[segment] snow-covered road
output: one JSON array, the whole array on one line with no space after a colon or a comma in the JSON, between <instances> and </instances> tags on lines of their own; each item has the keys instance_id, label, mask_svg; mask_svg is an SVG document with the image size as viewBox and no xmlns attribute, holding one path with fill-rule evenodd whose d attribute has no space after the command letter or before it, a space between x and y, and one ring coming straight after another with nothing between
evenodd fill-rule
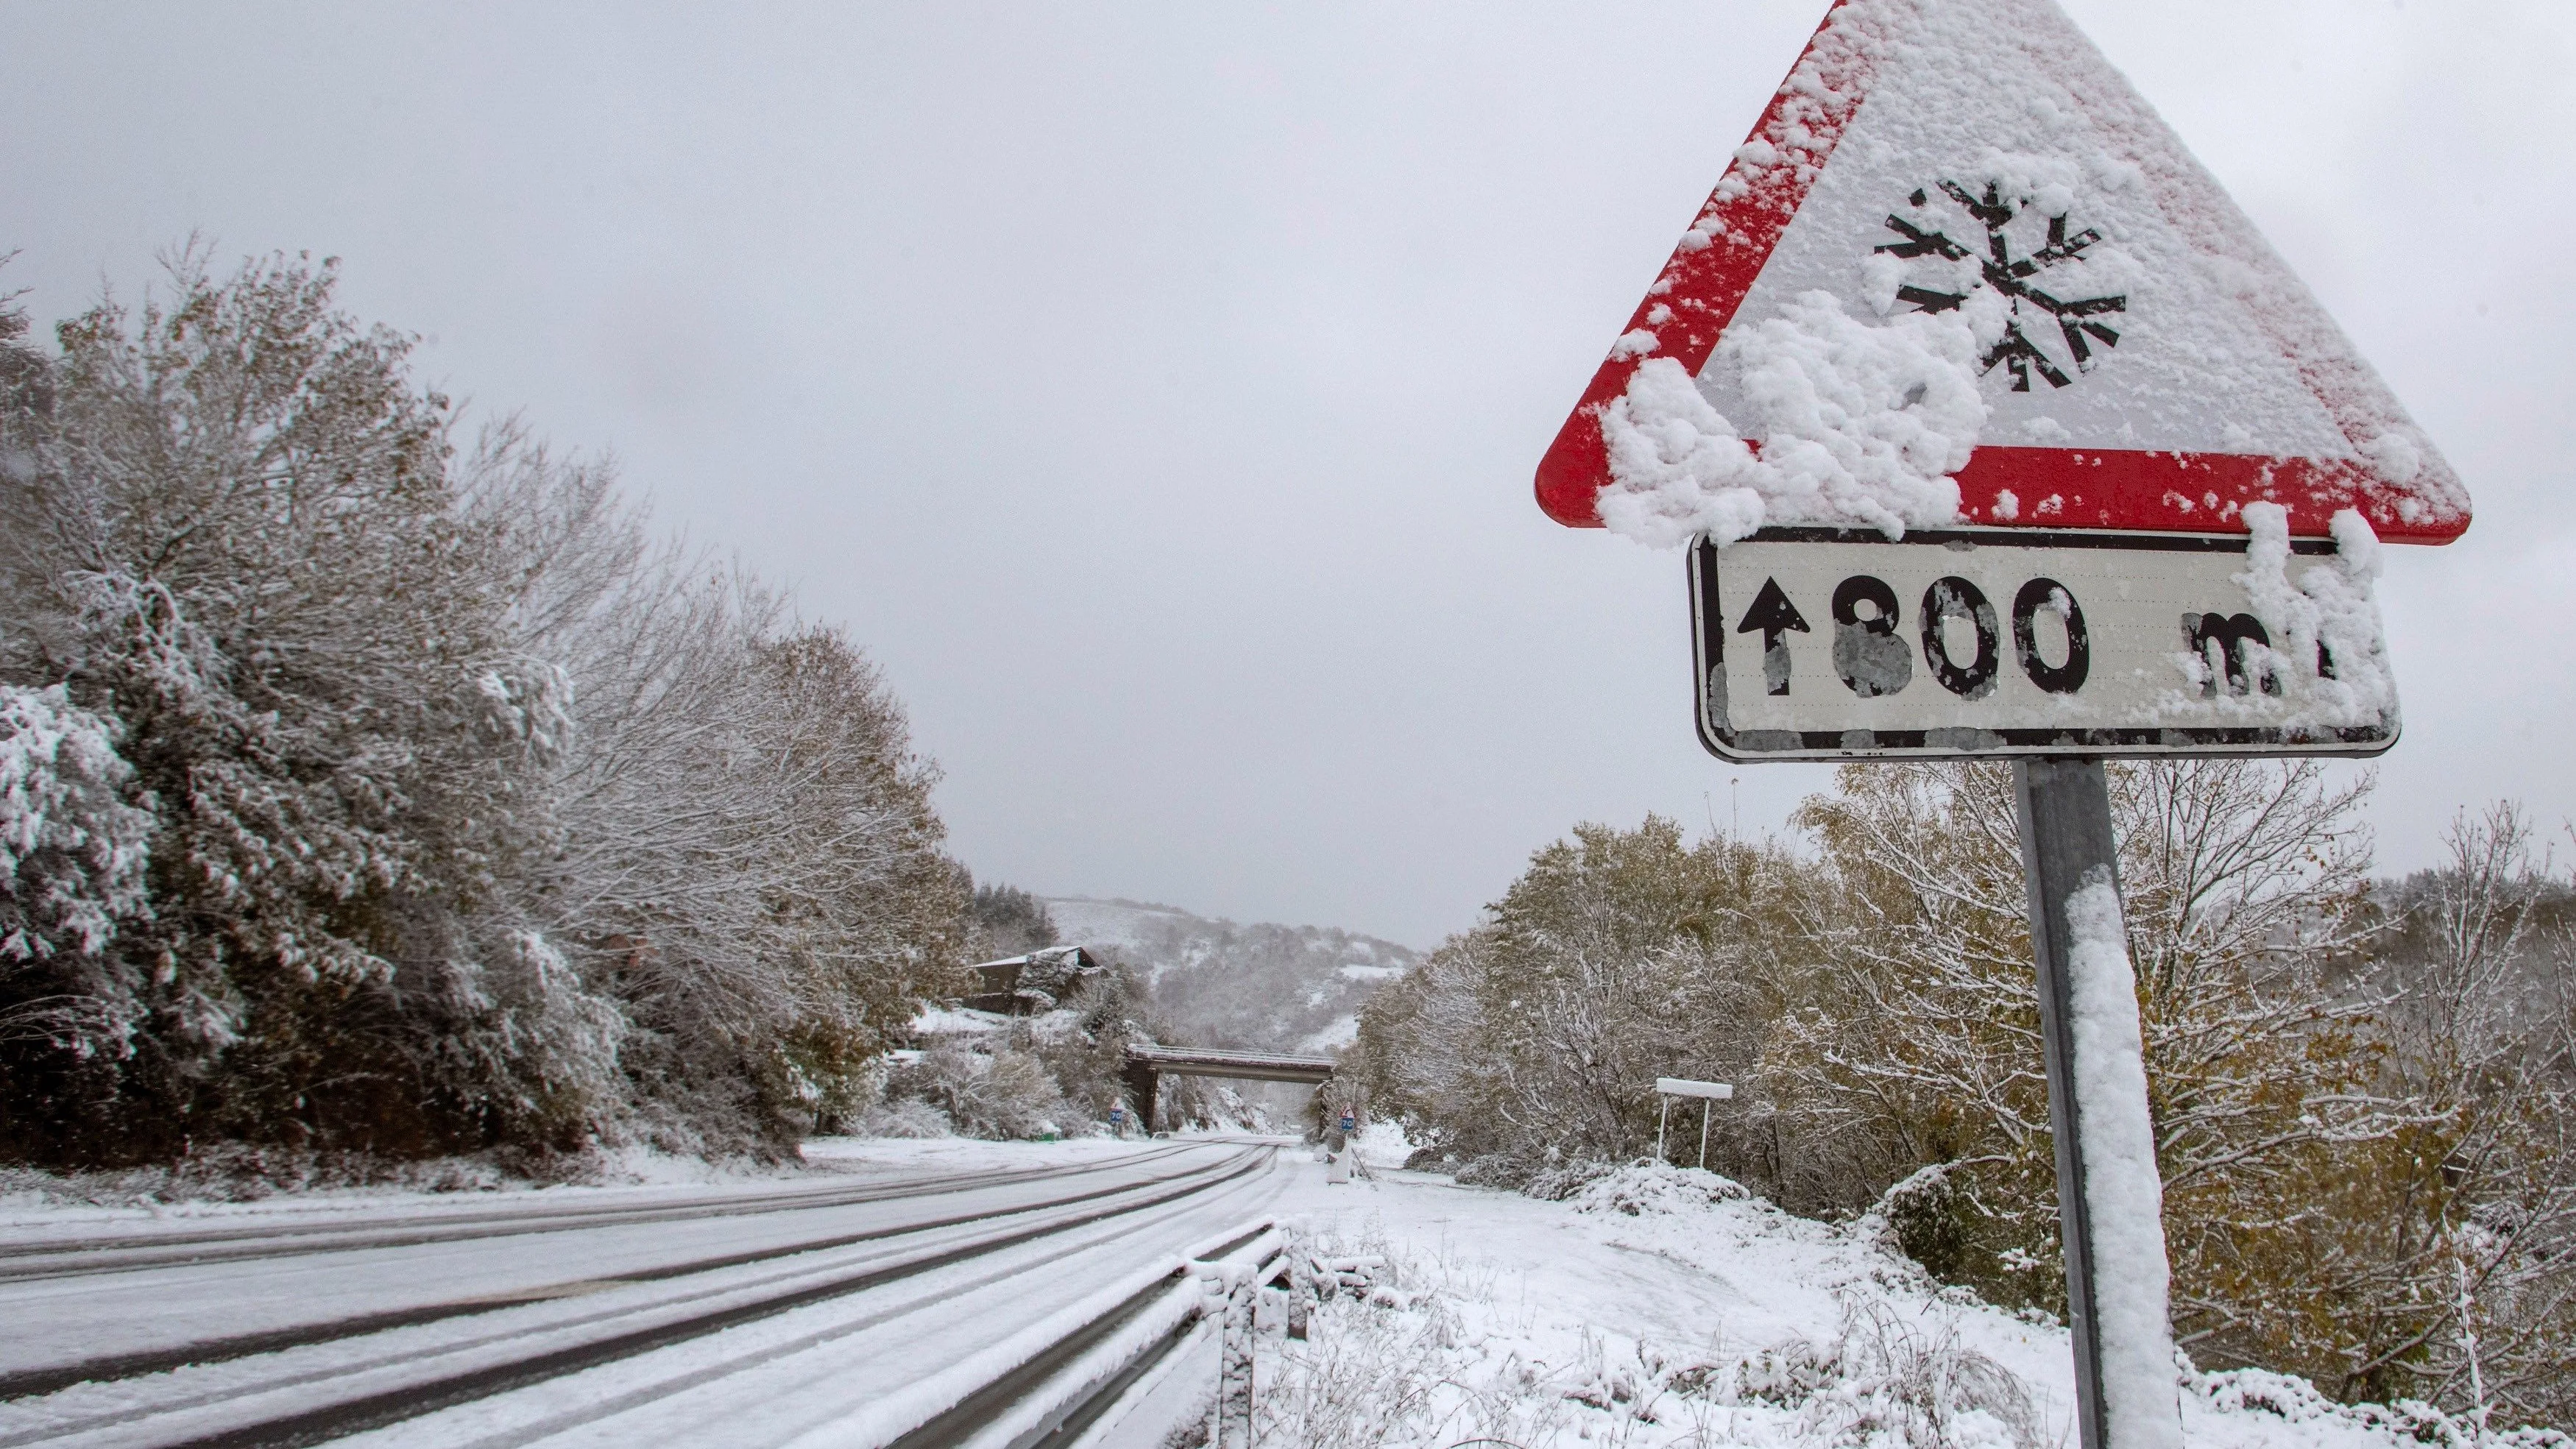
<instances>
[{"instance_id":1,"label":"snow-covered road","mask_svg":"<svg viewBox=\"0 0 2576 1449\"><path fill-rule=\"evenodd\" d=\"M830 1426L1027 1325L1075 1305L1272 1206L1294 1175L1275 1142L1067 1144L957 1163L842 1160L793 1180L706 1186L488 1194L470 1200L278 1205L207 1212L177 1222L114 1214L46 1214L0 1225L0 1449L23 1444L141 1445L347 1442L458 1445L661 1443L776 1445Z\"/></svg>"}]
</instances>

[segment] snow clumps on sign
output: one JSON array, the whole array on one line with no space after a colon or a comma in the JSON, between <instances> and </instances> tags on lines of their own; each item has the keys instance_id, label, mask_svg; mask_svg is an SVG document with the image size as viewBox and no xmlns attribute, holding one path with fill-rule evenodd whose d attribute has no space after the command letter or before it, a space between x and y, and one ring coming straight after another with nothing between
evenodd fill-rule
<instances>
[{"instance_id":1,"label":"snow clumps on sign","mask_svg":"<svg viewBox=\"0 0 2576 1449\"><path fill-rule=\"evenodd\" d=\"M2253 502L2241 511L2250 535L2245 569L2232 577L2245 591L2259 635L2240 639L2200 638L2173 656L2182 687L2166 693L2157 711L2174 723L2239 723L2312 733L2359 728L2394 728L2398 701L2374 590L2382 566L2379 539L2362 512L2339 510L2328 520L2336 551L2326 558L2292 551L2287 510L2273 502ZM2242 632L2245 619L2228 622L2228 627Z\"/></svg>"},{"instance_id":2,"label":"snow clumps on sign","mask_svg":"<svg viewBox=\"0 0 2576 1449\"><path fill-rule=\"evenodd\" d=\"M2337 548L2332 560L2303 569L2293 581L2286 510L2274 503L2252 503L2242 511L2251 536L2245 583L2257 617L2272 638L2276 667L2301 680L2315 714L2332 719L2372 716L2395 707L2395 693L2373 587L2381 569L2380 544L2369 522L2355 509L2334 513L2328 526ZM2320 658L2331 662L2331 676L2317 669Z\"/></svg>"},{"instance_id":3,"label":"snow clumps on sign","mask_svg":"<svg viewBox=\"0 0 2576 1449\"><path fill-rule=\"evenodd\" d=\"M2108 870L2098 866L2067 900L2075 1089L2083 1108L2078 1124L2093 1233L2093 1263L2104 1401L2114 1441L2138 1449L2181 1449L2182 1439L2168 1311L2169 1268L2161 1222L2161 1194L2135 990L2119 897Z\"/></svg>"},{"instance_id":4,"label":"snow clumps on sign","mask_svg":"<svg viewBox=\"0 0 2576 1449\"><path fill-rule=\"evenodd\" d=\"M1716 412L1678 360L1654 357L1643 363L1600 421L1615 486L1602 493L1597 508L1609 528L1655 547L1678 546L1703 533L1722 546L1768 525L1859 526L1901 539L1906 529L1958 521L1960 493L1950 475L1966 465L1988 412L1976 379L1976 332L1964 316L1915 313L1874 324L1851 316L1832 294L1816 290L1794 300L1781 316L1730 331L1719 359L1736 370L1754 413L1749 433Z\"/></svg>"}]
</instances>

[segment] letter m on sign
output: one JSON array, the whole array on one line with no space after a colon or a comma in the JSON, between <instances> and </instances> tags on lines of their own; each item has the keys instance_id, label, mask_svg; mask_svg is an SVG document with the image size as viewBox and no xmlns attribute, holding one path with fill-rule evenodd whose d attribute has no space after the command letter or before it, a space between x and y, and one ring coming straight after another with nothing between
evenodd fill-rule
<instances>
[{"instance_id":1,"label":"letter m on sign","mask_svg":"<svg viewBox=\"0 0 2576 1449\"><path fill-rule=\"evenodd\" d=\"M2204 665L2202 697L2215 697L2223 677L2227 694L2239 696L2251 695L2258 684L2264 694L2281 695L2282 686L2271 666L2268 635L2258 620L2249 614L2185 613L2182 617L2185 650Z\"/></svg>"}]
</instances>

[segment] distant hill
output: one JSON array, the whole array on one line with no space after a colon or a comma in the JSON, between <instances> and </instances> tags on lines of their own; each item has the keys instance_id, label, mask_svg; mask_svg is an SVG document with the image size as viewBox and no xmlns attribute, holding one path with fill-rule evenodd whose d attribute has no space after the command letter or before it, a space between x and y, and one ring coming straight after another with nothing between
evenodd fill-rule
<instances>
[{"instance_id":1,"label":"distant hill","mask_svg":"<svg viewBox=\"0 0 2576 1449\"><path fill-rule=\"evenodd\" d=\"M1395 943L1334 928L1240 923L1202 917L1176 907L1115 899L1049 898L1044 902L1064 944L1083 946L1128 964L1148 981L1157 1007L1196 1044L1279 1050L1326 1050L1348 1044L1356 1030L1355 1012L1370 992L1420 960L1421 953Z\"/></svg>"}]
</instances>

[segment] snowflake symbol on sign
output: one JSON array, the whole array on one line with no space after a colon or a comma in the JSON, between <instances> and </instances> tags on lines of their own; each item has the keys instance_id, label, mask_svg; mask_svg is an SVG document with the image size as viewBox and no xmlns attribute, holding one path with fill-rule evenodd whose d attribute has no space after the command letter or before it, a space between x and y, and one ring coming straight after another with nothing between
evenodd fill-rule
<instances>
[{"instance_id":1,"label":"snowflake symbol on sign","mask_svg":"<svg viewBox=\"0 0 2576 1449\"><path fill-rule=\"evenodd\" d=\"M2116 348L2120 334L2100 317L2126 311L2126 295L2062 300L2036 283L2048 269L2075 260L2103 238L2092 227L2069 237L2064 214L2049 217L2045 246L2017 260L2007 230L2019 207L1990 182L1981 197L1950 180L1938 187L1986 229L1986 255L1978 260L1982 284L2007 300L2010 314L2003 335L1981 362L1982 372L2003 365L2013 374L2012 390L2028 393L2034 370L2054 388L2067 387L2072 380L2064 368L2022 330L2025 302L2056 323L2077 372L2090 371L2095 364L2091 340ZM1908 260L1930 256L1951 262L1965 262L1975 254L1943 233L1890 214L1885 224L1902 239L1877 246L1874 252ZM1931 313L1956 310L1966 303L1972 291L1952 292L1905 284L1897 289L1896 298ZM1919 210L1930 202L1926 190L1916 190L1909 200Z\"/></svg>"}]
</instances>

